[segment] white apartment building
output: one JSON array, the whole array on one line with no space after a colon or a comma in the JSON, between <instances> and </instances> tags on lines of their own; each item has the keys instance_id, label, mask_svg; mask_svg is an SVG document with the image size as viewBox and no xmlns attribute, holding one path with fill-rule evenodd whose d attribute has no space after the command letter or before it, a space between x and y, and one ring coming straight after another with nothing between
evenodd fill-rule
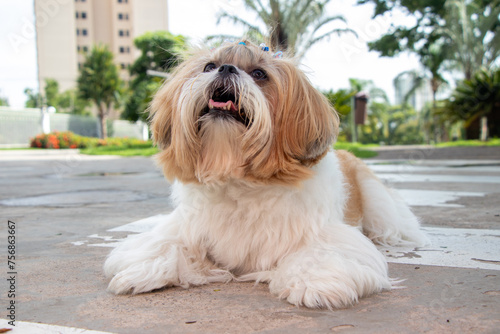
<instances>
[{"instance_id":1,"label":"white apartment building","mask_svg":"<svg viewBox=\"0 0 500 334\"><path fill-rule=\"evenodd\" d=\"M134 38L143 34L148 31L168 30L168 13L167 0L34 0L35 10L37 42L38 76L40 90L43 92L46 78L58 80L61 92L75 87L79 68L84 60L84 53L92 48L94 44L107 44L115 56L115 61L121 70L122 77L126 79L128 75L127 68L139 54L133 44Z\"/></svg>"}]
</instances>

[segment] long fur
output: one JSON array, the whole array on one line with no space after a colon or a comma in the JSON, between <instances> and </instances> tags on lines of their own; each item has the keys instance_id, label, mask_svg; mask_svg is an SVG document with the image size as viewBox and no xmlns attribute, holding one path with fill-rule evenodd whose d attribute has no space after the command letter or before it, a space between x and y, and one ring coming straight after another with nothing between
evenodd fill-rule
<instances>
[{"instance_id":1,"label":"long fur","mask_svg":"<svg viewBox=\"0 0 500 334\"><path fill-rule=\"evenodd\" d=\"M111 252L104 266L106 276L110 278L109 290L114 293L140 293L171 286L187 287L215 282L254 280L268 283L271 292L293 304L311 307L337 308L352 305L360 298L392 287L385 259L371 240L384 244L421 244L426 242L415 217L396 193L384 186L362 162L346 152L333 152L330 148L338 132L338 118L324 97L314 89L305 76L290 59L277 59L246 41L246 45L229 43L216 50L200 52L184 62L156 96L152 104L152 128L155 140L162 149L158 161L168 179L173 182L172 198L176 207L166 220L152 231L131 237ZM247 125L231 117L221 117L215 112L203 112L215 89L222 86L236 92L238 108L250 120ZM238 72L225 78L217 71L202 71L207 63L234 65ZM251 74L257 67L267 74L267 80L254 80Z\"/></svg>"}]
</instances>

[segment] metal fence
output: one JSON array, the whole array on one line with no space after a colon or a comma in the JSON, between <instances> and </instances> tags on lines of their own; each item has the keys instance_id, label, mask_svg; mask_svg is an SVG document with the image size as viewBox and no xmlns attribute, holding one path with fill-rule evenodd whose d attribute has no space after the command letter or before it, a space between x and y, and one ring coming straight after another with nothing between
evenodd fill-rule
<instances>
[{"instance_id":1,"label":"metal fence","mask_svg":"<svg viewBox=\"0 0 500 334\"><path fill-rule=\"evenodd\" d=\"M91 137L98 137L98 119L94 117L57 113L52 114L46 113L42 114L41 109L20 109L0 108L0 147L20 147L29 145L30 138L34 137L38 134L53 131L70 131L76 134ZM132 138L147 139L148 135L147 125L141 121L134 123L122 120L110 120L108 123L108 135L114 137L127 137Z\"/></svg>"}]
</instances>

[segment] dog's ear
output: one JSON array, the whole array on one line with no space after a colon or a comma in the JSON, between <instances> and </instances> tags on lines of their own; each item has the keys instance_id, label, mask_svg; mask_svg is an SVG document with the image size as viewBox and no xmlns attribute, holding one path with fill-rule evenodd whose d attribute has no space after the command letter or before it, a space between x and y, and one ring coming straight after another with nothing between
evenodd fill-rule
<instances>
[{"instance_id":1,"label":"dog's ear","mask_svg":"<svg viewBox=\"0 0 500 334\"><path fill-rule=\"evenodd\" d=\"M197 144L192 135L190 137L182 131L181 118L181 101L182 90L187 78L193 77L193 66L185 62L174 70L170 77L158 91L152 101L149 109L150 113L150 126L152 133L154 143L162 150L156 157L157 162L163 169L164 175L170 180L178 179L187 182L191 182L195 179L194 167L196 164ZM190 129L191 133L195 130Z\"/></svg>"},{"instance_id":2,"label":"dog's ear","mask_svg":"<svg viewBox=\"0 0 500 334\"><path fill-rule=\"evenodd\" d=\"M173 110L175 103L175 91L170 88L168 82L162 86L155 95L149 107L149 114L150 126L154 143L156 145L162 150L167 148L171 144L172 134Z\"/></svg>"},{"instance_id":3,"label":"dog's ear","mask_svg":"<svg viewBox=\"0 0 500 334\"><path fill-rule=\"evenodd\" d=\"M339 119L337 114L324 95L313 87L303 72L298 69L295 64L283 60L280 65L281 72L280 76L284 76L282 89L284 89L282 97L278 102L276 113L276 126L278 141L281 141L282 148L287 155L298 160L305 165L313 164L326 153L334 142L338 134Z\"/></svg>"}]
</instances>

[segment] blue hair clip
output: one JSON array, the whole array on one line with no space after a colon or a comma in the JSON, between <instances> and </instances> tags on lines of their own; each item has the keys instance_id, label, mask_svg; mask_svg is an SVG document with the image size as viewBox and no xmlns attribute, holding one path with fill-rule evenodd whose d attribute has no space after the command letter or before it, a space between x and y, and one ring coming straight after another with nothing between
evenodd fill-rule
<instances>
[{"instance_id":1,"label":"blue hair clip","mask_svg":"<svg viewBox=\"0 0 500 334\"><path fill-rule=\"evenodd\" d=\"M261 43L259 46L261 50L266 52L269 51L269 47L267 47L265 43Z\"/></svg>"},{"instance_id":2,"label":"blue hair clip","mask_svg":"<svg viewBox=\"0 0 500 334\"><path fill-rule=\"evenodd\" d=\"M244 42L240 42L237 44L242 45L246 45L246 43Z\"/></svg>"}]
</instances>

